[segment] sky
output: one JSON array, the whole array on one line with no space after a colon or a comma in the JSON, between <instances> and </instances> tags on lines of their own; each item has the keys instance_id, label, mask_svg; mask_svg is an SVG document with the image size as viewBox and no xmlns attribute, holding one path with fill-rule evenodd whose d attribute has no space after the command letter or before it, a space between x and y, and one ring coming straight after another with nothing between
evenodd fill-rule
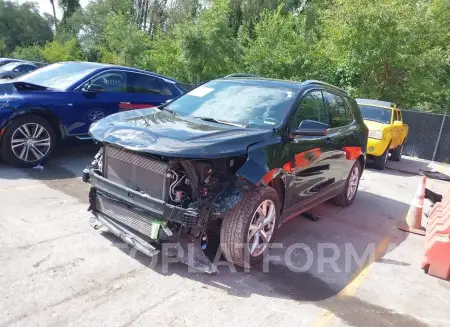
<instances>
[{"instance_id":1,"label":"sky","mask_svg":"<svg viewBox=\"0 0 450 327\"><path fill-rule=\"evenodd\" d=\"M36 3L39 5L41 13L48 13L52 15L53 15L52 7L50 1L51 0L31 0L31 1ZM54 0L56 9L56 13L58 18L61 18L61 12L58 7L58 0ZM85 7L90 0L80 0L81 7ZM26 0L18 0L19 3L22 3L28 1Z\"/></svg>"}]
</instances>

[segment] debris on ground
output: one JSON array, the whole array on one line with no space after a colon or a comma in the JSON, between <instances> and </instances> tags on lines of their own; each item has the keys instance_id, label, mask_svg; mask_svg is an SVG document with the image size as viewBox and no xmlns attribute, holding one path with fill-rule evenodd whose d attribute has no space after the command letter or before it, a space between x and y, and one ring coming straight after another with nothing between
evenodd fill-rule
<instances>
[{"instance_id":1,"label":"debris on ground","mask_svg":"<svg viewBox=\"0 0 450 327\"><path fill-rule=\"evenodd\" d=\"M436 179L444 181L450 181L450 176L447 175L437 171L428 170L424 170L420 169L420 172L426 176L433 179Z\"/></svg>"},{"instance_id":2,"label":"debris on ground","mask_svg":"<svg viewBox=\"0 0 450 327\"><path fill-rule=\"evenodd\" d=\"M301 214L303 215L303 216L313 221L317 221L321 219L321 217L315 215L309 212L305 212Z\"/></svg>"}]
</instances>

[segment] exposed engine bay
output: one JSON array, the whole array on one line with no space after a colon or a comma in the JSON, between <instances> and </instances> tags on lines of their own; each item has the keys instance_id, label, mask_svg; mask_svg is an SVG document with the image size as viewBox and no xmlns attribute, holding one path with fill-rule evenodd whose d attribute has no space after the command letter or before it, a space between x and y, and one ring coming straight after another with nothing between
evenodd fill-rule
<instances>
[{"instance_id":1,"label":"exposed engine bay","mask_svg":"<svg viewBox=\"0 0 450 327\"><path fill-rule=\"evenodd\" d=\"M90 166L83 171L83 181L91 183L90 202L90 209L97 218L101 217L115 226L107 226L110 230L115 228L127 230L143 240L157 246L165 242L182 243L182 239L195 240L203 250L208 246L208 230L212 221L222 218L222 214L214 209L214 205L236 178L236 171L246 162L246 157L222 158L208 160L159 157L125 150L107 145L101 149Z\"/></svg>"}]
</instances>

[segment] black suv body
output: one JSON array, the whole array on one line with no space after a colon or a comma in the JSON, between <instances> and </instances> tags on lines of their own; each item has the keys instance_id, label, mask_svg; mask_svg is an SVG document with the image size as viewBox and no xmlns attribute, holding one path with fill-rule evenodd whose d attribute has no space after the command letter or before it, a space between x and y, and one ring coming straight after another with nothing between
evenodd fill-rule
<instances>
[{"instance_id":1,"label":"black suv body","mask_svg":"<svg viewBox=\"0 0 450 327\"><path fill-rule=\"evenodd\" d=\"M341 89L319 81L294 82L248 77L225 77L202 85L158 108L131 111L114 114L94 123L89 132L103 146L90 166L83 171L83 179L92 185L89 197L94 226L102 225L142 252L151 256L158 253L164 243L174 243L187 252L187 244L193 244L194 258L181 254L182 261L204 271L213 272L217 269L201 251L207 246L209 231L214 225L220 227L220 247L226 259L239 266L246 267L257 264L262 258L278 227L288 220L329 199L342 206L349 206L354 199L365 163L368 130L364 124L357 103Z\"/></svg>"}]
</instances>

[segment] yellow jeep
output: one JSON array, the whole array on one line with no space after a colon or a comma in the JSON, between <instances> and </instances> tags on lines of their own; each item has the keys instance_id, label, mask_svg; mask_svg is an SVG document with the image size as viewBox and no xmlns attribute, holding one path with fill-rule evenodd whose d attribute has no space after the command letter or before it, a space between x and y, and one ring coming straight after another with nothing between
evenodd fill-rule
<instances>
[{"instance_id":1,"label":"yellow jeep","mask_svg":"<svg viewBox=\"0 0 450 327\"><path fill-rule=\"evenodd\" d=\"M394 161L400 161L404 144L408 134L408 125L403 123L402 118L402 114L399 108L394 104L389 102L367 99L356 99L365 123L369 130L367 149L367 156L373 160L375 168L382 170L385 168L389 153L391 153L390 159Z\"/></svg>"}]
</instances>

